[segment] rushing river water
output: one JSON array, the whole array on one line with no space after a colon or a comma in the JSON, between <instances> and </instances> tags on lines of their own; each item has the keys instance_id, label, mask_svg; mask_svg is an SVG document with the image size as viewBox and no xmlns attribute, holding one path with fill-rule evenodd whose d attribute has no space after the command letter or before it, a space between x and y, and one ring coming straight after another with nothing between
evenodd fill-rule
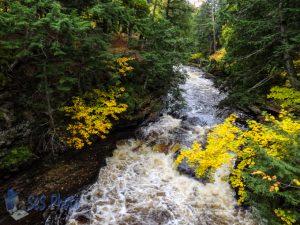
<instances>
[{"instance_id":1,"label":"rushing river water","mask_svg":"<svg viewBox=\"0 0 300 225\"><path fill-rule=\"evenodd\" d=\"M214 183L204 184L186 175L180 174L173 164L174 158L172 151L176 148L176 143L180 143L189 148L194 140L202 141L208 129L223 120L217 114L216 105L225 97L213 85L212 81L206 79L200 70L192 67L182 67L188 74L186 83L181 86L186 105L181 112L181 120L165 113L157 122L152 123L141 129L141 138L121 141L114 152L113 157L107 159L107 166L101 169L97 182L81 195L80 206L77 210L69 212L67 225L87 224L98 225L190 225L255 224L249 213L239 208L235 197L235 193L227 182L223 178L229 175L229 169L227 165L216 171ZM159 153L157 150L171 153Z\"/></svg>"}]
</instances>

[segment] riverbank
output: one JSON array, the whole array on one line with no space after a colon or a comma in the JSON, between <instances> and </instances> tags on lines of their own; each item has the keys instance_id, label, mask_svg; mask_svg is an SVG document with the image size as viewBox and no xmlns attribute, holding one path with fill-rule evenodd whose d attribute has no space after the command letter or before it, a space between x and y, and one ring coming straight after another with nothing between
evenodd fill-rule
<instances>
[{"instance_id":1,"label":"riverbank","mask_svg":"<svg viewBox=\"0 0 300 225\"><path fill-rule=\"evenodd\" d=\"M80 151L71 151L61 155L57 160L47 164L38 164L27 170L12 177L3 183L0 194L3 196L8 189L12 187L19 193L21 201L26 201L31 194L35 196L41 196L43 193L49 201L51 193L60 193L62 199L78 194L81 190L86 189L89 185L94 183L98 177L99 170L106 165L106 158L112 156L112 152L116 147L116 141L131 138L135 136L135 131L143 121L153 121L159 116L158 113L146 117L148 119L138 121L130 125L115 128L106 140L101 141L97 143L90 148ZM42 223L48 215L49 211L35 211L18 223L12 220L12 219L5 210L5 205L3 201L0 207L0 218L5 218L0 223L4 225L12 225L16 224L29 225L37 225ZM191 115L191 120L198 124L198 117L205 120L204 124L214 123L214 117L210 120L211 111L207 112L202 108L203 112ZM201 89L205 90L205 87L211 83L207 80L213 80L214 76L207 73L202 75L206 80L202 80L204 83L202 88L193 90L196 96L202 94ZM208 98L206 93L206 100L210 104L214 105L215 99L218 95ZM194 96L194 93L188 93L187 100L194 102L194 98L188 96ZM198 81L198 72L194 79ZM187 91L192 89L186 87ZM201 92L199 94L197 90Z\"/></svg>"},{"instance_id":2,"label":"riverbank","mask_svg":"<svg viewBox=\"0 0 300 225\"><path fill-rule=\"evenodd\" d=\"M174 150L171 146L182 145L178 148L188 149L195 141L204 142L208 131L217 124L222 123L223 117L217 109L217 104L226 96L215 88L212 81L206 78L202 71L194 67L184 66L188 76L186 82L180 86L185 104L180 111L180 117L165 113L155 122L140 129L140 139L133 139L120 142L112 157L108 159L107 164L100 172L98 179L91 187L82 193L79 208L68 213L68 222L73 225L104 224L157 224L244 224L251 225L255 224L249 212L238 206L235 196L235 192L225 178L229 176L230 166L224 166L215 172L211 182L203 183L192 176L193 170L179 172L174 165Z\"/></svg>"},{"instance_id":3,"label":"riverbank","mask_svg":"<svg viewBox=\"0 0 300 225\"><path fill-rule=\"evenodd\" d=\"M280 113L281 107L273 101L266 99L265 98L263 104L258 101L246 106L244 105L234 104L230 105L221 103L218 107L223 108L229 107L232 109L242 112L242 113L251 117L258 121L262 121L264 117L262 116L263 112L267 112L274 115L278 115ZM225 80L220 71L216 73L212 72L211 74L209 71L205 71L205 77L213 81L216 88L222 92L228 93L230 91ZM202 66L198 64L194 63L190 63L191 66L196 67L200 69L204 70L206 69Z\"/></svg>"},{"instance_id":4,"label":"riverbank","mask_svg":"<svg viewBox=\"0 0 300 225\"><path fill-rule=\"evenodd\" d=\"M10 177L8 180L2 181L1 185L0 196L5 195L8 189L12 188L19 194L20 202L24 204L30 195L38 196L45 195L47 200L49 200L52 193L60 193L62 200L79 192L87 186L95 182L98 176L99 170L102 167L106 165L106 158L112 155L112 153L116 146L116 141L134 137L134 133L136 129L141 123L143 121L137 121L126 126L115 128L108 137L107 139L100 141L89 148L81 151L68 151L58 156L57 159L47 163L41 160L35 163L29 168ZM17 222L12 219L6 210L4 199L1 197L0 204L0 225L13 225L17 224L28 225L36 225L41 224L45 220L43 212L33 210L29 215L20 221Z\"/></svg>"}]
</instances>

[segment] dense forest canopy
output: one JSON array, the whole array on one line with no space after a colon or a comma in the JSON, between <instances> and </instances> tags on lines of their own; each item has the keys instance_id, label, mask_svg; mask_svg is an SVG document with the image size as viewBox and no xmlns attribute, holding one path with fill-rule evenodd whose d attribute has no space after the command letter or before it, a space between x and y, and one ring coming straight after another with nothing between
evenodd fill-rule
<instances>
[{"instance_id":1,"label":"dense forest canopy","mask_svg":"<svg viewBox=\"0 0 300 225\"><path fill-rule=\"evenodd\" d=\"M162 109L164 97L171 93L177 101L181 101L179 85L185 81L185 75L174 68L179 65L189 63L214 75L216 85L229 94L221 103L220 107L233 107L255 115L259 120L251 120L244 123L244 128L237 126L237 116L233 115L208 133L206 146L202 147L196 140L191 149L182 150L175 164L186 160L195 170L198 177L209 179L216 169L226 163L230 164L235 154L236 162L229 178L232 187L236 190L239 204L252 210L255 217L270 224L298 224L300 220L300 157L300 131L299 108L300 98L300 0L204 0L197 8L188 0L64 0L1 0L0 6L0 171L6 173L12 172L35 158L51 157L72 149L84 149L96 141L106 138L113 127L143 120L149 115Z\"/></svg>"},{"instance_id":2,"label":"dense forest canopy","mask_svg":"<svg viewBox=\"0 0 300 225\"><path fill-rule=\"evenodd\" d=\"M136 0L122 1L114 0L92 1L67 1L25 0L23 1L1 1L0 5L1 37L1 96L3 100L1 104L1 128L12 129L14 125L22 123L31 132L27 140L22 139L19 143L15 143L16 149L21 146L42 152L54 152L65 149L64 136L68 136L66 128L71 129L66 123L82 120L84 127L90 123L90 130L86 130L85 134L78 130L72 130L71 135L78 141L87 138L87 135L97 135L103 137L111 127L110 117L118 118L111 113L119 113L125 110L119 110L115 99L120 97L120 102L126 105L127 112L121 118L132 120L137 115L141 118L159 108L158 100L168 92L176 90L178 84L185 78L180 74L173 71L173 66L183 62L187 57L188 41L185 34L189 31L189 22L193 9L187 1L156 1ZM94 95L100 95L112 100L111 104L116 106L115 112L107 112L105 118L100 118L95 111L102 112L112 105L107 105L106 100L93 102ZM78 107L64 111L64 107L71 105L74 97L80 101L77 106L73 101L73 107ZM82 110L86 111L86 115L74 115ZM124 92L121 96L115 92L121 88ZM70 121L66 121L66 116L70 116Z\"/></svg>"},{"instance_id":3,"label":"dense forest canopy","mask_svg":"<svg viewBox=\"0 0 300 225\"><path fill-rule=\"evenodd\" d=\"M297 74L299 71L299 48L300 44L299 31L299 1L250 1L210 0L203 3L195 18L195 38L197 47L204 57L208 57L216 52L222 50L226 52L223 59L217 64L209 65L212 71L222 71L227 86L232 90L227 102L237 103L240 105L252 105L260 97L265 95L273 85L283 85L287 80L292 87L298 89L299 85Z\"/></svg>"}]
</instances>

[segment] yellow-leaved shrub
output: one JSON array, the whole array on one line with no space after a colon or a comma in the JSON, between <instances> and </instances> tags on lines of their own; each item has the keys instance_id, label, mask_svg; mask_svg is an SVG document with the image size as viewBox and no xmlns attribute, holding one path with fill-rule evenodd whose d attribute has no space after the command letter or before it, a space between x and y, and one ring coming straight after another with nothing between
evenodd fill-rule
<instances>
[{"instance_id":1,"label":"yellow-leaved shrub","mask_svg":"<svg viewBox=\"0 0 300 225\"><path fill-rule=\"evenodd\" d=\"M104 92L98 89L95 89L85 94L84 98L78 97L74 97L72 101L72 105L64 107L63 109L66 115L70 117L72 121L67 127L70 135L67 139L67 144L72 147L76 149L82 149L86 144L91 145L91 136L97 136L104 139L109 132L112 127L111 119L119 120L117 115L127 110L127 105L125 104L118 103L117 100L121 95L122 92L124 92L124 88L120 88L118 89L112 89L108 92Z\"/></svg>"},{"instance_id":2,"label":"yellow-leaved shrub","mask_svg":"<svg viewBox=\"0 0 300 225\"><path fill-rule=\"evenodd\" d=\"M127 74L128 73L135 69L131 66L129 64L130 61L134 60L134 58L122 57L118 58L117 57L116 63L117 61L118 69L118 73L121 75L126 76Z\"/></svg>"},{"instance_id":3,"label":"yellow-leaved shrub","mask_svg":"<svg viewBox=\"0 0 300 225\"><path fill-rule=\"evenodd\" d=\"M276 209L275 208L274 212L279 219L280 217L280 219L283 223L283 224L287 225L291 225L295 223L296 221L296 220L293 215L290 214L290 212L286 212L286 211L280 208Z\"/></svg>"},{"instance_id":4,"label":"yellow-leaved shrub","mask_svg":"<svg viewBox=\"0 0 300 225\"><path fill-rule=\"evenodd\" d=\"M278 119L270 115L265 115L266 125L252 120L248 121L248 130L242 130L233 123L236 121L237 116L233 115L226 119L224 123L216 126L207 137L207 145L205 149L202 149L200 145L196 141L193 145L191 149L186 150L182 150L176 161L177 165L181 163L185 158L191 167L195 167L195 172L198 177L205 177L213 172L225 164L230 164L233 157L233 153L235 153L237 162L236 166L231 170L230 180L232 187L236 189L239 197L238 202L240 205L244 201L247 194L243 178L243 173L245 169L249 168L255 164L256 148L263 149L269 156L281 159L286 155L286 147L295 144L292 135L300 132L300 122L294 119L290 114L285 111L282 111ZM271 186L269 190L274 190ZM278 186L274 185L274 189Z\"/></svg>"},{"instance_id":5,"label":"yellow-leaved shrub","mask_svg":"<svg viewBox=\"0 0 300 225\"><path fill-rule=\"evenodd\" d=\"M203 54L204 53L198 52L191 55L191 57L192 60L204 59L205 58Z\"/></svg>"},{"instance_id":6,"label":"yellow-leaved shrub","mask_svg":"<svg viewBox=\"0 0 300 225\"><path fill-rule=\"evenodd\" d=\"M280 87L276 86L271 89L271 93L268 96L268 98L271 98L276 100L280 102L282 108L287 109L285 110L299 109L300 101L300 91L298 91L292 88L288 87Z\"/></svg>"},{"instance_id":7,"label":"yellow-leaved shrub","mask_svg":"<svg viewBox=\"0 0 300 225\"><path fill-rule=\"evenodd\" d=\"M236 118L237 117L233 115L226 119L224 123L214 128L211 133L208 134L207 145L205 149L202 149L200 144L195 141L191 149L182 150L175 163L178 165L185 159L189 164L190 166L195 167L195 172L198 177L206 177L219 168L224 164L230 164L233 155L228 152L233 151L241 144L237 141L238 135L241 132L240 129L232 125Z\"/></svg>"},{"instance_id":8,"label":"yellow-leaved shrub","mask_svg":"<svg viewBox=\"0 0 300 225\"><path fill-rule=\"evenodd\" d=\"M222 60L223 60L226 55L226 50L227 49L223 48L217 51L213 54L209 56L209 60L213 60L217 62L221 61Z\"/></svg>"}]
</instances>

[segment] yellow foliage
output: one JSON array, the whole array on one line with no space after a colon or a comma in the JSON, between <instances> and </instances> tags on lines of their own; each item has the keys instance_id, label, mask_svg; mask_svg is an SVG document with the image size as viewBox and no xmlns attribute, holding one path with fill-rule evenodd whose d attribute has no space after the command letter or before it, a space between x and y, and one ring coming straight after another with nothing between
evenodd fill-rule
<instances>
[{"instance_id":1,"label":"yellow foliage","mask_svg":"<svg viewBox=\"0 0 300 225\"><path fill-rule=\"evenodd\" d=\"M237 189L238 195L239 196L238 203L240 204L244 201L247 194L245 189L245 185L243 179L243 171L247 168L255 165L255 148L258 147L266 151L269 156L278 158L280 159L286 155L286 150L285 146L294 144L293 138L288 137L300 131L300 122L293 120L291 116L286 111L282 111L278 120L276 120L272 115L266 115L266 121L273 126L266 125L253 121L248 121L249 130L244 131L234 125L234 123L237 117L233 115L226 119L224 123L217 126L209 134L207 138L207 145L205 149L202 149L200 144L195 142L190 150L182 150L176 161L177 165L186 159L190 166L195 167L195 172L198 177L204 177L213 172L224 164L231 164L232 155L231 152L235 152L238 163L231 173L230 180L232 187ZM270 191L278 191L280 184L277 180L277 176L270 176L265 174L261 171L257 171L252 175L262 175L264 180L273 181Z\"/></svg>"},{"instance_id":2,"label":"yellow foliage","mask_svg":"<svg viewBox=\"0 0 300 225\"><path fill-rule=\"evenodd\" d=\"M221 31L221 36L222 44L223 46L227 46L229 41L231 38L234 32L233 26L232 28L230 25L226 24L227 25L223 25Z\"/></svg>"},{"instance_id":3,"label":"yellow foliage","mask_svg":"<svg viewBox=\"0 0 300 225\"><path fill-rule=\"evenodd\" d=\"M298 91L292 88L284 87L280 87L276 86L271 89L271 93L268 96L268 98L272 98L281 102L281 107L285 109L290 108L298 108L300 103L300 91Z\"/></svg>"},{"instance_id":4,"label":"yellow foliage","mask_svg":"<svg viewBox=\"0 0 300 225\"><path fill-rule=\"evenodd\" d=\"M274 211L277 217L281 219L285 225L293 225L296 221L296 220L292 215L288 215L291 213L289 212L287 212L282 209L278 208L280 209L275 209Z\"/></svg>"},{"instance_id":5,"label":"yellow foliage","mask_svg":"<svg viewBox=\"0 0 300 225\"><path fill-rule=\"evenodd\" d=\"M278 180L277 182L277 176L272 176L268 175L261 171L256 171L251 174L253 175L259 175L261 176L263 180L265 180L269 182L272 182L272 184L269 189L270 192L278 192L281 184Z\"/></svg>"},{"instance_id":6,"label":"yellow foliage","mask_svg":"<svg viewBox=\"0 0 300 225\"><path fill-rule=\"evenodd\" d=\"M134 60L134 58L120 57L122 58L118 58L116 61L119 67L118 72L121 75L126 76L128 72L132 71L134 68L128 64L128 62Z\"/></svg>"},{"instance_id":7,"label":"yellow foliage","mask_svg":"<svg viewBox=\"0 0 300 225\"><path fill-rule=\"evenodd\" d=\"M91 21L91 26L94 30L96 28L97 24L97 22L95 21Z\"/></svg>"},{"instance_id":8,"label":"yellow foliage","mask_svg":"<svg viewBox=\"0 0 300 225\"><path fill-rule=\"evenodd\" d=\"M210 60L213 60L217 62L221 61L223 58L224 60L224 58L226 54L226 50L227 49L223 48L217 51L213 54L210 56L209 57Z\"/></svg>"},{"instance_id":9,"label":"yellow foliage","mask_svg":"<svg viewBox=\"0 0 300 225\"><path fill-rule=\"evenodd\" d=\"M300 58L296 60L294 62L295 67L300 67Z\"/></svg>"},{"instance_id":10,"label":"yellow foliage","mask_svg":"<svg viewBox=\"0 0 300 225\"><path fill-rule=\"evenodd\" d=\"M83 12L81 16L81 18L86 19L91 19L93 15L92 14L87 12Z\"/></svg>"},{"instance_id":11,"label":"yellow foliage","mask_svg":"<svg viewBox=\"0 0 300 225\"><path fill-rule=\"evenodd\" d=\"M299 121L292 120L291 116L286 111L282 111L279 117L281 119L277 120L272 116L267 114L265 117L266 121L274 125L272 126L265 125L254 121L248 121L249 129L241 134L239 138L244 140L244 145L241 145L236 149L237 157L240 162L232 172L231 175L230 180L233 187L238 189L238 193L239 197L238 203L241 204L245 199L246 195L245 186L243 182L242 174L244 169L254 164L255 152L252 146L256 146L261 148L265 150L268 155L281 159L286 155L286 151L285 146L292 145L293 143L293 139L288 137L288 135L293 134L300 131L300 125ZM278 191L280 183L275 180L278 178L275 176L270 176L265 174L261 171L258 171L252 175L263 175L263 179L270 181L276 181L270 188L270 191Z\"/></svg>"},{"instance_id":12,"label":"yellow foliage","mask_svg":"<svg viewBox=\"0 0 300 225\"><path fill-rule=\"evenodd\" d=\"M183 159L186 159L190 166L195 167L195 172L198 177L201 177L208 176L207 172L211 172L222 166L225 163L230 163L231 158L230 155L225 152L221 153L212 148L204 150L202 149L200 144L196 142L194 142L191 149L186 150L182 150L180 155L179 156L176 160L177 165L182 162Z\"/></svg>"},{"instance_id":13,"label":"yellow foliage","mask_svg":"<svg viewBox=\"0 0 300 225\"><path fill-rule=\"evenodd\" d=\"M72 103L74 104L71 106L67 106L63 109L67 116L69 116L73 122L66 127L69 132L71 136L67 138L67 143L68 145L77 149L82 149L86 144L91 145L91 136L95 135L101 138L105 138L109 131L112 127L111 118L116 120L118 119L117 115L127 110L127 104L121 104L117 103L117 98L121 96L121 92L124 92L124 88L120 88L116 90L111 90L108 92L103 92L98 89L95 89L85 95L85 98L78 97L74 97Z\"/></svg>"},{"instance_id":14,"label":"yellow foliage","mask_svg":"<svg viewBox=\"0 0 300 225\"><path fill-rule=\"evenodd\" d=\"M293 179L293 183L297 185L298 186L300 186L300 181L297 179Z\"/></svg>"},{"instance_id":15,"label":"yellow foliage","mask_svg":"<svg viewBox=\"0 0 300 225\"><path fill-rule=\"evenodd\" d=\"M204 58L203 54L200 52L196 53L195 53L191 55L191 59L194 60L200 59Z\"/></svg>"},{"instance_id":16,"label":"yellow foliage","mask_svg":"<svg viewBox=\"0 0 300 225\"><path fill-rule=\"evenodd\" d=\"M206 148L202 149L200 143L194 142L191 149L182 150L175 163L178 165L185 159L186 159L190 166L195 167L195 172L198 177L206 177L208 174L213 172L224 164L231 164L232 155L228 152L235 148L237 143L235 142L237 134L240 132L240 129L234 126L231 126L231 124L236 118L233 114L231 117L227 118L224 124L220 125L213 129L211 133L208 136L208 140ZM233 142L233 145L229 144Z\"/></svg>"}]
</instances>

